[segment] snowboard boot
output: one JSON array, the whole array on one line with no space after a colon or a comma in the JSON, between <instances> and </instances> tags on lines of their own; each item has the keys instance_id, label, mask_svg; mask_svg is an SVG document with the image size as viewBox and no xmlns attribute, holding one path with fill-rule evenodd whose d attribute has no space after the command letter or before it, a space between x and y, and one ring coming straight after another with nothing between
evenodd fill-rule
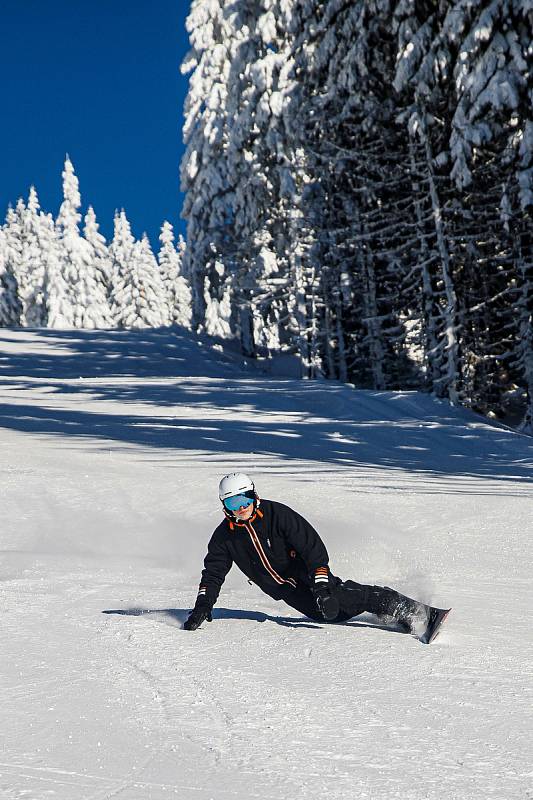
<instances>
[{"instance_id":1,"label":"snowboard boot","mask_svg":"<svg viewBox=\"0 0 533 800\"><path fill-rule=\"evenodd\" d=\"M424 636L427 629L432 608L418 601L401 594L390 588L374 586L370 588L369 594L368 611L388 621L392 620L404 630L420 638Z\"/></svg>"}]
</instances>

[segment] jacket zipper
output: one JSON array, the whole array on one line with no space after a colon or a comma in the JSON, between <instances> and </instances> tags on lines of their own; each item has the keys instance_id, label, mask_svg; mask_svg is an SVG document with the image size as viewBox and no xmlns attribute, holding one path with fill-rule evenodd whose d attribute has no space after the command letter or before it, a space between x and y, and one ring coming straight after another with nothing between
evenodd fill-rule
<instances>
[{"instance_id":1,"label":"jacket zipper","mask_svg":"<svg viewBox=\"0 0 533 800\"><path fill-rule=\"evenodd\" d=\"M274 580L279 584L288 584L295 588L296 586L296 582L293 578L284 579L276 572L268 560L258 536L251 523L245 525L254 546L264 567Z\"/></svg>"}]
</instances>

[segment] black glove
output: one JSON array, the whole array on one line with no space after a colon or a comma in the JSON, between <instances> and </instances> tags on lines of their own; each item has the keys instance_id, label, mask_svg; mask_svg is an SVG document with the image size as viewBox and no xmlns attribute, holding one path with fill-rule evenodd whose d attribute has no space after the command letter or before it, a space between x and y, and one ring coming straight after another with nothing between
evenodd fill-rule
<instances>
[{"instance_id":1,"label":"black glove","mask_svg":"<svg viewBox=\"0 0 533 800\"><path fill-rule=\"evenodd\" d=\"M338 616L340 609L339 602L331 593L328 585L323 585L319 587L313 587L312 590L317 606L324 619L328 621L332 621Z\"/></svg>"},{"instance_id":2,"label":"black glove","mask_svg":"<svg viewBox=\"0 0 533 800\"><path fill-rule=\"evenodd\" d=\"M193 631L200 627L204 621L212 622L211 609L194 608L191 612L183 627L186 630Z\"/></svg>"}]
</instances>

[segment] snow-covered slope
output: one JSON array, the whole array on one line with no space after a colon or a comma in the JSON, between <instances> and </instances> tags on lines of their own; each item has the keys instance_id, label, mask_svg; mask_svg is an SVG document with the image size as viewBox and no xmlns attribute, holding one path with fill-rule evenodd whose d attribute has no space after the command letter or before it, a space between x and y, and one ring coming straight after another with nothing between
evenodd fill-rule
<instances>
[{"instance_id":1,"label":"snow-covered slope","mask_svg":"<svg viewBox=\"0 0 533 800\"><path fill-rule=\"evenodd\" d=\"M531 759L531 501L533 494L533 440L417 393L359 392L340 385L273 379L254 371L244 372L238 359L217 353L195 338L160 332L40 332L0 331L0 510L2 629L2 707L0 797L36 800L157 800L173 796L190 800L277 800L281 798L524 799L533 784ZM399 632L383 630L370 616L337 626L319 625L261 594L233 569L223 589L213 623L192 634L180 628L195 596L206 541L221 517L215 490L221 474L239 467L253 474L261 494L291 504L319 528L329 548L333 571L345 578L391 585L423 600L455 607L443 633L430 648Z\"/></svg>"}]
</instances>

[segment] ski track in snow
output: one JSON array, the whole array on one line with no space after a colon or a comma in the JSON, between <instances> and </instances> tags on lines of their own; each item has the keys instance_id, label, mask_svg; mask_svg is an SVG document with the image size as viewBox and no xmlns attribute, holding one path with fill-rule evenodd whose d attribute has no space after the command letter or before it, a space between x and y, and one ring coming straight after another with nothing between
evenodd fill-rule
<instances>
[{"instance_id":1,"label":"ski track in snow","mask_svg":"<svg viewBox=\"0 0 533 800\"><path fill-rule=\"evenodd\" d=\"M532 682L530 544L533 454L531 439L416 392L363 392L334 383L300 382L271 377L230 354L215 353L205 341L174 331L111 332L1 331L0 338L1 597L4 625L0 658L3 719L0 780L1 800L159 800L173 796L194 800L355 798L417 800L532 799L533 767L530 754ZM252 472L263 495L286 502L305 514L324 535L334 573L363 582L381 583L453 610L439 638L429 648L365 615L340 626L320 625L259 593L234 569L227 578L211 623L190 634L180 628L194 599L208 536L221 518L215 491L221 474L237 468Z\"/></svg>"}]
</instances>

